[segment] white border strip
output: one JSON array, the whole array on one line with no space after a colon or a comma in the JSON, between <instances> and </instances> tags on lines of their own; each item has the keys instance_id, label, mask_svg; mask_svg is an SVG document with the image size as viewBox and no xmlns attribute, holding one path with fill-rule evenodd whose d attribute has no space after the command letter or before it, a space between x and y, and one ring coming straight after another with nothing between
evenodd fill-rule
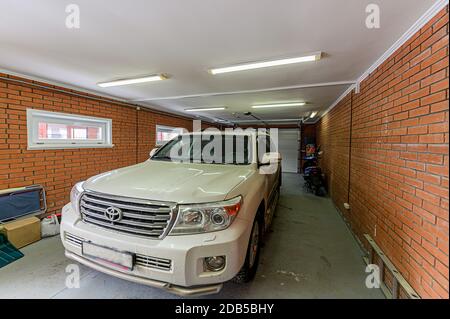
<instances>
[{"instance_id":1,"label":"white border strip","mask_svg":"<svg viewBox=\"0 0 450 319\"><path fill-rule=\"evenodd\" d=\"M356 80L356 84L349 87L328 109L320 116L319 120L340 102L351 90L355 88L375 70L383 63L397 50L405 43L418 31L435 16L446 6L449 4L449 0L439 0L434 3L434 5L427 10L401 37L366 71Z\"/></svg>"}]
</instances>

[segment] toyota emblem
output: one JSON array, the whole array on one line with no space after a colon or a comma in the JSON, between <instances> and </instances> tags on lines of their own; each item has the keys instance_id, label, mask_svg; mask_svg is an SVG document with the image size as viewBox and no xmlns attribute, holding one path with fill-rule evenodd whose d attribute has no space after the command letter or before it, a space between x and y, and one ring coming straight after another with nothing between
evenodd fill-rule
<instances>
[{"instance_id":1,"label":"toyota emblem","mask_svg":"<svg viewBox=\"0 0 450 319\"><path fill-rule=\"evenodd\" d=\"M118 208L112 206L107 208L106 209L104 215L109 221L114 222L120 221L122 218L122 210Z\"/></svg>"}]
</instances>

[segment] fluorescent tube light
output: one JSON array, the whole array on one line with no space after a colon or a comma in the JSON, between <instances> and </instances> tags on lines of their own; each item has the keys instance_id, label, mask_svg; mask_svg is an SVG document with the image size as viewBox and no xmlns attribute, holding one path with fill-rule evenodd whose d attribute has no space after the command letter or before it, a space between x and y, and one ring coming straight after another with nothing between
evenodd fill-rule
<instances>
[{"instance_id":1,"label":"fluorescent tube light","mask_svg":"<svg viewBox=\"0 0 450 319\"><path fill-rule=\"evenodd\" d=\"M319 112L314 111L316 112L312 112L310 115L310 118L314 118L317 114Z\"/></svg>"},{"instance_id":2,"label":"fluorescent tube light","mask_svg":"<svg viewBox=\"0 0 450 319\"><path fill-rule=\"evenodd\" d=\"M232 123L228 120L222 119L215 119L215 122L224 123Z\"/></svg>"},{"instance_id":3,"label":"fluorescent tube light","mask_svg":"<svg viewBox=\"0 0 450 319\"><path fill-rule=\"evenodd\" d=\"M283 103L271 104L267 104L255 105L251 107L253 108L268 108L285 107L302 106L303 106L307 103L303 102L292 102L290 103Z\"/></svg>"},{"instance_id":4,"label":"fluorescent tube light","mask_svg":"<svg viewBox=\"0 0 450 319\"><path fill-rule=\"evenodd\" d=\"M155 74L157 75L152 75L143 77L126 79L112 81L108 82L103 82L97 84L101 87L109 87L126 85L133 84L148 82L164 80L168 78L166 75L162 74Z\"/></svg>"},{"instance_id":5,"label":"fluorescent tube light","mask_svg":"<svg viewBox=\"0 0 450 319\"><path fill-rule=\"evenodd\" d=\"M232 72L263 68L291 64L298 63L316 61L320 60L321 56L321 52L319 52L314 54L305 56L277 60L249 63L226 67L210 69L209 72L212 74L218 74Z\"/></svg>"},{"instance_id":6,"label":"fluorescent tube light","mask_svg":"<svg viewBox=\"0 0 450 319\"><path fill-rule=\"evenodd\" d=\"M191 112L206 111L210 111L223 110L227 109L224 107L211 107L207 108L195 108L185 109L186 112Z\"/></svg>"}]
</instances>

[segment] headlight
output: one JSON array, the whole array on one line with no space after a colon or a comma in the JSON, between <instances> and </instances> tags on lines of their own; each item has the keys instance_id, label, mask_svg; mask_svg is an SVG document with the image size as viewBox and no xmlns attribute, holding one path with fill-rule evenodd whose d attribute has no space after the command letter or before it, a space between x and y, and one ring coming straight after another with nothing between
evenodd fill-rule
<instances>
[{"instance_id":1,"label":"headlight","mask_svg":"<svg viewBox=\"0 0 450 319\"><path fill-rule=\"evenodd\" d=\"M178 215L175 224L170 233L170 235L181 235L201 233L216 231L225 229L232 224L242 205L242 196L239 196L232 199L224 201L204 204L178 205Z\"/></svg>"},{"instance_id":2,"label":"headlight","mask_svg":"<svg viewBox=\"0 0 450 319\"><path fill-rule=\"evenodd\" d=\"M84 190L82 186L84 182L80 182L76 184L75 184L72 189L70 195L70 200L72 208L75 212L79 213L79 205L78 205L80 197L81 194Z\"/></svg>"}]
</instances>

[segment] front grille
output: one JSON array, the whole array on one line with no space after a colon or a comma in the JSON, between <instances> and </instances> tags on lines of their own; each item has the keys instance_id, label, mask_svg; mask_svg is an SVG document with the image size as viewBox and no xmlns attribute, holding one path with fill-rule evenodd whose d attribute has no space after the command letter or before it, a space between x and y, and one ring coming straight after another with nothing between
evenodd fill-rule
<instances>
[{"instance_id":1,"label":"front grille","mask_svg":"<svg viewBox=\"0 0 450 319\"><path fill-rule=\"evenodd\" d=\"M171 269L171 260L167 259L160 258L148 256L140 254L136 254L135 264L138 265L149 268L159 269L161 270L170 271Z\"/></svg>"},{"instance_id":2,"label":"front grille","mask_svg":"<svg viewBox=\"0 0 450 319\"><path fill-rule=\"evenodd\" d=\"M166 271L170 271L172 266L172 261L169 259L160 258L141 254L135 254L135 264L143 267L162 270ZM67 232L65 232L65 237L66 241L75 246L82 248L82 244L85 240L80 237Z\"/></svg>"},{"instance_id":3,"label":"front grille","mask_svg":"<svg viewBox=\"0 0 450 319\"><path fill-rule=\"evenodd\" d=\"M65 237L66 241L73 245L78 247L81 248L82 244L82 242L85 240L82 238L69 233L65 232Z\"/></svg>"},{"instance_id":4,"label":"front grille","mask_svg":"<svg viewBox=\"0 0 450 319\"><path fill-rule=\"evenodd\" d=\"M128 234L153 238L160 239L165 236L174 217L173 213L176 203L150 201L141 199L119 197L108 195L88 192L82 195L80 202L80 213L84 222L108 229ZM113 221L107 217L107 208L113 208L121 210L121 219Z\"/></svg>"}]
</instances>

